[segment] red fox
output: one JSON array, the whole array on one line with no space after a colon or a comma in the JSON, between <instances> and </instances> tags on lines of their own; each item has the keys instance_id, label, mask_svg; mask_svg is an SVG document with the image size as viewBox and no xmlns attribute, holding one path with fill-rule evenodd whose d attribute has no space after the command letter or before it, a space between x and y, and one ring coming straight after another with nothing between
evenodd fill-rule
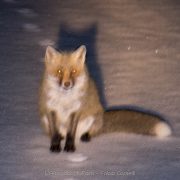
<instances>
[{"instance_id":1,"label":"red fox","mask_svg":"<svg viewBox=\"0 0 180 180\"><path fill-rule=\"evenodd\" d=\"M42 124L51 141L50 144L50 150L53 152L61 152L61 140L65 138L65 144L64 151L69 152L73 152L76 148L75 144L76 140L89 141L93 137L101 133L116 132L125 132L150 135L164 137L171 134L171 129L169 125L158 117L130 110L119 110L105 111L100 102L98 93L94 82L90 77L85 63L86 57L86 47L82 45L74 51L70 52L60 52L52 47L47 47L45 55L45 70L40 90L39 108Z\"/></svg>"}]
</instances>

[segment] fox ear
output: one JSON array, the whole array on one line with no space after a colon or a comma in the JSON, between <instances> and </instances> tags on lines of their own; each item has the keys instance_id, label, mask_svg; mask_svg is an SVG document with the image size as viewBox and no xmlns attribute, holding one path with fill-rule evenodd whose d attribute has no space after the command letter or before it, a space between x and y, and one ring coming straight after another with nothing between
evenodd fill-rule
<instances>
[{"instance_id":1,"label":"fox ear","mask_svg":"<svg viewBox=\"0 0 180 180\"><path fill-rule=\"evenodd\" d=\"M46 49L45 57L45 61L46 63L50 63L54 61L55 59L56 56L57 58L58 53L59 55L58 51L53 48L54 47L48 46Z\"/></svg>"},{"instance_id":2,"label":"fox ear","mask_svg":"<svg viewBox=\"0 0 180 180\"><path fill-rule=\"evenodd\" d=\"M83 45L81 46L76 50L75 50L73 54L77 62L78 62L83 65L85 61L86 57L86 47L87 46Z\"/></svg>"}]
</instances>

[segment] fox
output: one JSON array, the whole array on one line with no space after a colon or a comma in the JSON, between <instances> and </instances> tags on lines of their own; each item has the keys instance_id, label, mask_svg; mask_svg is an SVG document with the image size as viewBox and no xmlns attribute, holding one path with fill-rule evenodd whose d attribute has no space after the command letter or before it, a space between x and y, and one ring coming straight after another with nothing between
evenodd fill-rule
<instances>
[{"instance_id":1,"label":"fox","mask_svg":"<svg viewBox=\"0 0 180 180\"><path fill-rule=\"evenodd\" d=\"M83 45L73 51L62 52L50 46L46 48L44 64L45 68L40 88L39 101L39 108L41 123L44 130L50 139L50 152L59 152L62 150L61 145L61 141L65 139L64 152L74 152L76 149L76 145L78 141L89 142L92 138L101 134L117 132L122 132L131 133L161 137L165 137L171 135L172 131L170 125L159 117L140 112L133 110L105 110L100 102L100 98L95 82L91 77L86 66L86 55L87 51L85 46Z\"/></svg>"}]
</instances>

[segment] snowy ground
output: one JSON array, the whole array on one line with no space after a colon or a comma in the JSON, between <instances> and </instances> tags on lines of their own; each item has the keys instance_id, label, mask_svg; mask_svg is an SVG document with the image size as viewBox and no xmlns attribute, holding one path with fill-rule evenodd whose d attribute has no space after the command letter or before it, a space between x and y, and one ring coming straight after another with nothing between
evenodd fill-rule
<instances>
[{"instance_id":1,"label":"snowy ground","mask_svg":"<svg viewBox=\"0 0 180 180\"><path fill-rule=\"evenodd\" d=\"M171 180L180 178L180 116L179 112L180 100L180 2L176 0L106 0L102 1L94 0L89 1L77 0L55 1L31 0L27 1L19 0L0 0L0 125L1 129L0 134L1 139L0 154L0 179L6 180L35 179L60 179L64 180L93 179L118 179L149 180L156 179ZM116 106L129 106L155 112L163 115L171 124L173 128L173 136L162 140L151 137L121 134L113 134L97 138L88 144L79 144L77 152L87 156L89 160L79 163L68 162L68 154L63 153L56 155L49 152L49 141L43 134L40 127L37 109L38 87L43 68L43 58L46 45L54 45L61 49L75 48L81 44L86 44L88 49L88 65L92 74L95 78L100 91L103 104L107 107Z\"/></svg>"}]
</instances>

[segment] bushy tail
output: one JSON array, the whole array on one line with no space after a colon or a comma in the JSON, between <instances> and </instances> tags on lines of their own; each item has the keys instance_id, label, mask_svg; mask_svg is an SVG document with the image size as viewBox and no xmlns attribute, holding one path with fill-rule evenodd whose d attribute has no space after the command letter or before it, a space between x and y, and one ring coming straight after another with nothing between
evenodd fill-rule
<instances>
[{"instance_id":1,"label":"bushy tail","mask_svg":"<svg viewBox=\"0 0 180 180\"><path fill-rule=\"evenodd\" d=\"M157 116L141 112L132 110L113 110L109 111L104 112L104 124L102 129L102 133L120 132L124 132L140 134L151 135L161 137L165 137L170 135L171 133L171 129L169 125L159 117Z\"/></svg>"}]
</instances>

